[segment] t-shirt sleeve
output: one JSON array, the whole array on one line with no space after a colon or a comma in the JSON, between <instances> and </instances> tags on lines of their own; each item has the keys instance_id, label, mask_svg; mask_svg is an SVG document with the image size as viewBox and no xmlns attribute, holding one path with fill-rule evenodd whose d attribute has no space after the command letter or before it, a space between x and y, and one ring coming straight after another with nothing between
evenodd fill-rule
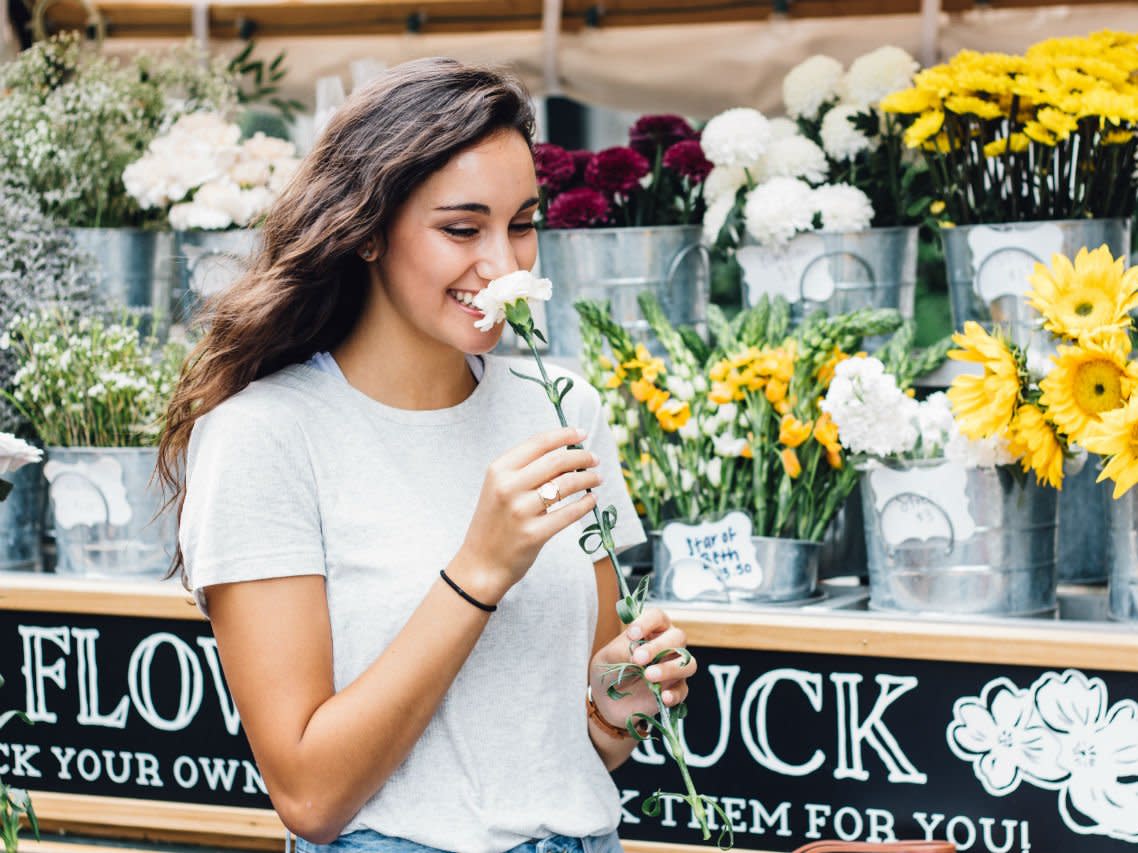
<instances>
[{"instance_id":1,"label":"t-shirt sleeve","mask_svg":"<svg viewBox=\"0 0 1138 853\"><path fill-rule=\"evenodd\" d=\"M599 468L603 482L597 490L598 506L601 510L610 505L615 507L618 521L612 530L616 554L647 540L626 485L615 440L605 416L598 392L581 379L576 384L588 392L592 416L584 446L600 458Z\"/></svg>"},{"instance_id":2,"label":"t-shirt sleeve","mask_svg":"<svg viewBox=\"0 0 1138 853\"><path fill-rule=\"evenodd\" d=\"M192 430L187 456L186 490L179 531L179 541L184 557L189 584L201 611L208 616L204 588L214 584L292 576L325 574L324 552L313 468L302 431L278 418L261 418L247 407L223 405L199 418Z\"/></svg>"}]
</instances>

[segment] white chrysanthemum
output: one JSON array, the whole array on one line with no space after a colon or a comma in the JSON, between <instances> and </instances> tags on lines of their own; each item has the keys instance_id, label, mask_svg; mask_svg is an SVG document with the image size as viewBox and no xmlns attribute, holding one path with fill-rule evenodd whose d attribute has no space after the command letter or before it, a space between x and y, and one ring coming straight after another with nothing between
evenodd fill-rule
<instances>
[{"instance_id":1,"label":"white chrysanthemum","mask_svg":"<svg viewBox=\"0 0 1138 853\"><path fill-rule=\"evenodd\" d=\"M840 83L841 96L844 102L862 106L875 105L890 93L908 88L920 64L903 49L895 46L884 46L856 59Z\"/></svg>"},{"instance_id":2,"label":"white chrysanthemum","mask_svg":"<svg viewBox=\"0 0 1138 853\"><path fill-rule=\"evenodd\" d=\"M936 392L919 403L917 411L917 422L920 435L920 449L922 458L934 458L942 455L947 444L954 431L955 423L949 401L946 394L942 392Z\"/></svg>"},{"instance_id":3,"label":"white chrysanthemum","mask_svg":"<svg viewBox=\"0 0 1138 853\"><path fill-rule=\"evenodd\" d=\"M799 128L797 124L790 119L783 117L776 117L769 119L772 141L799 135Z\"/></svg>"},{"instance_id":4,"label":"white chrysanthemum","mask_svg":"<svg viewBox=\"0 0 1138 853\"><path fill-rule=\"evenodd\" d=\"M734 108L725 111L712 118L703 129L700 141L705 155L715 166L750 166L760 159L771 139L771 132L768 120L760 111L750 108Z\"/></svg>"},{"instance_id":5,"label":"white chrysanthemum","mask_svg":"<svg viewBox=\"0 0 1138 853\"><path fill-rule=\"evenodd\" d=\"M1015 457L1009 452L1006 438L998 434L985 439L976 440L970 439L954 428L944 450L944 455L948 460L968 468L992 468L997 466L1013 464Z\"/></svg>"},{"instance_id":6,"label":"white chrysanthemum","mask_svg":"<svg viewBox=\"0 0 1138 853\"><path fill-rule=\"evenodd\" d=\"M868 196L859 189L847 184L833 184L820 187L814 191L814 209L821 215L821 230L833 232L850 232L868 229L873 219L874 211Z\"/></svg>"},{"instance_id":7,"label":"white chrysanthemum","mask_svg":"<svg viewBox=\"0 0 1138 853\"><path fill-rule=\"evenodd\" d=\"M882 458L911 452L916 446L920 436L918 425L918 404L899 389L893 376L885 372L882 362L875 358L850 358L837 365L832 382L821 405L822 410L829 413L837 427L841 444L853 453L865 454Z\"/></svg>"},{"instance_id":8,"label":"white chrysanthemum","mask_svg":"<svg viewBox=\"0 0 1138 853\"><path fill-rule=\"evenodd\" d=\"M703 217L703 241L708 244L714 244L718 238L720 232L736 202L733 195L722 195L708 204Z\"/></svg>"},{"instance_id":9,"label":"white chrysanthemum","mask_svg":"<svg viewBox=\"0 0 1138 853\"><path fill-rule=\"evenodd\" d=\"M770 145L763 159L764 172L769 178L778 177L799 178L813 184L825 182L828 172L828 165L825 154L817 144L803 136L797 135L773 141Z\"/></svg>"},{"instance_id":10,"label":"white chrysanthemum","mask_svg":"<svg viewBox=\"0 0 1138 853\"><path fill-rule=\"evenodd\" d=\"M847 104L839 104L827 112L822 121L820 132L824 152L836 161L851 161L859 154L873 149L877 143L877 138L867 136L855 127L851 119L865 110L855 105Z\"/></svg>"},{"instance_id":11,"label":"white chrysanthemum","mask_svg":"<svg viewBox=\"0 0 1138 853\"><path fill-rule=\"evenodd\" d=\"M485 332L506 319L506 307L522 299L547 301L552 296L552 285L549 279L536 277L528 270L518 270L490 281L486 288L479 291L473 298L474 307L483 312L484 316L475 322L475 327Z\"/></svg>"},{"instance_id":12,"label":"white chrysanthemum","mask_svg":"<svg viewBox=\"0 0 1138 853\"><path fill-rule=\"evenodd\" d=\"M796 233L812 229L814 213L814 192L806 182L793 178L778 177L758 186L748 194L744 209L744 223L748 234L759 244L765 246L782 245L789 241Z\"/></svg>"},{"instance_id":13,"label":"white chrysanthemum","mask_svg":"<svg viewBox=\"0 0 1138 853\"><path fill-rule=\"evenodd\" d=\"M747 184L747 169L741 166L726 167L716 166L711 171L705 180L703 187L704 198L709 204L723 196L729 196L733 199L739 189ZM757 180L753 174L752 179Z\"/></svg>"},{"instance_id":14,"label":"white chrysanthemum","mask_svg":"<svg viewBox=\"0 0 1138 853\"><path fill-rule=\"evenodd\" d=\"M28 464L41 461L43 451L9 433L0 433L0 475L11 473Z\"/></svg>"},{"instance_id":15,"label":"white chrysanthemum","mask_svg":"<svg viewBox=\"0 0 1138 853\"><path fill-rule=\"evenodd\" d=\"M815 55L796 66L787 75L783 82L783 98L789 117L796 118L815 119L824 103L837 100L839 96L839 88L844 72L842 64L831 57L823 55Z\"/></svg>"}]
</instances>

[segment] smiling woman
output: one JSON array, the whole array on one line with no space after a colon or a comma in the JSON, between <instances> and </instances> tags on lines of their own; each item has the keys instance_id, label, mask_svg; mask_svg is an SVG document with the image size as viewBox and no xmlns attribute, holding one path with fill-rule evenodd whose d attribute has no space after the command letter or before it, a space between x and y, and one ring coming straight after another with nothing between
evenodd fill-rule
<instances>
[{"instance_id":1,"label":"smiling woman","mask_svg":"<svg viewBox=\"0 0 1138 853\"><path fill-rule=\"evenodd\" d=\"M501 319L489 305L490 286L535 263L537 194L529 97L511 76L446 60L424 60L395 68L343 105L265 221L263 251L248 274L211 304L211 325L188 361L171 405L161 449L161 472L181 503L178 568L212 623L225 674L273 804L303 851L534 851L619 851L620 797L607 771L626 760L635 742L619 724L633 714L658 712L652 689L643 681L616 700L598 680L614 664L660 657L646 672L669 706L684 701L695 661L666 649L683 649L685 636L657 609L622 627L615 614L616 582L608 557L594 564L578 546L579 521L597 505L617 507L616 552L643 541L597 393L581 380L564 404L569 427L559 425L541 388L510 377L508 362L488 354L501 336Z\"/></svg>"}]
</instances>

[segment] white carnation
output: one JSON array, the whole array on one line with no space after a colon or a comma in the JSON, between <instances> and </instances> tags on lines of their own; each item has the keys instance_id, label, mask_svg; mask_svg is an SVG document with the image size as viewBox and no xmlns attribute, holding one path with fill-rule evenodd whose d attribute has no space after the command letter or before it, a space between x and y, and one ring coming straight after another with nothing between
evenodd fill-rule
<instances>
[{"instance_id":1,"label":"white carnation","mask_svg":"<svg viewBox=\"0 0 1138 853\"><path fill-rule=\"evenodd\" d=\"M768 120L760 111L749 108L734 108L725 111L709 120L701 135L701 145L708 160L717 166L750 166L759 160L771 139L771 132Z\"/></svg>"},{"instance_id":2,"label":"white carnation","mask_svg":"<svg viewBox=\"0 0 1138 853\"><path fill-rule=\"evenodd\" d=\"M267 136L261 132L256 132L254 136L244 141L241 146L243 158L255 159L267 162L288 158L294 158L296 153L295 145L289 141Z\"/></svg>"},{"instance_id":3,"label":"white carnation","mask_svg":"<svg viewBox=\"0 0 1138 853\"><path fill-rule=\"evenodd\" d=\"M703 217L703 241L708 244L715 244L719 234L736 202L733 195L724 195L715 199L708 204Z\"/></svg>"},{"instance_id":4,"label":"white carnation","mask_svg":"<svg viewBox=\"0 0 1138 853\"><path fill-rule=\"evenodd\" d=\"M491 281L486 287L475 294L473 301L474 307L483 312L483 316L473 324L480 330L486 332L506 319L506 306L514 304L521 299L546 301L552 296L552 285L549 279L536 277L528 270L519 270Z\"/></svg>"},{"instance_id":5,"label":"white carnation","mask_svg":"<svg viewBox=\"0 0 1138 853\"><path fill-rule=\"evenodd\" d=\"M228 176L234 183L246 187L264 186L268 183L270 176L270 164L261 160L239 160L229 169Z\"/></svg>"},{"instance_id":6,"label":"white carnation","mask_svg":"<svg viewBox=\"0 0 1138 853\"><path fill-rule=\"evenodd\" d=\"M219 230L231 227L233 223L232 219L225 211L192 202L185 202L172 206L169 213L169 219L171 227L176 230Z\"/></svg>"},{"instance_id":7,"label":"white carnation","mask_svg":"<svg viewBox=\"0 0 1138 853\"><path fill-rule=\"evenodd\" d=\"M844 71L842 64L831 57L823 55L816 55L801 63L789 72L783 82L783 100L790 117L795 118L815 119L823 104L837 99Z\"/></svg>"},{"instance_id":8,"label":"white carnation","mask_svg":"<svg viewBox=\"0 0 1138 853\"><path fill-rule=\"evenodd\" d=\"M821 215L821 230L833 232L852 232L868 229L873 219L874 211L868 196L861 190L847 184L833 184L820 187L814 190L813 208Z\"/></svg>"},{"instance_id":9,"label":"white carnation","mask_svg":"<svg viewBox=\"0 0 1138 853\"><path fill-rule=\"evenodd\" d=\"M820 131L824 152L836 161L852 161L858 154L873 149L878 139L867 136L855 127L850 119L865 110L857 106L848 104L840 104L828 111L823 119Z\"/></svg>"},{"instance_id":10,"label":"white carnation","mask_svg":"<svg viewBox=\"0 0 1138 853\"><path fill-rule=\"evenodd\" d=\"M166 163L159 158L147 155L127 166L123 173L123 183L127 192L139 205L143 210L167 206L172 200L180 200L181 196L171 200L172 182Z\"/></svg>"},{"instance_id":11,"label":"white carnation","mask_svg":"<svg viewBox=\"0 0 1138 853\"><path fill-rule=\"evenodd\" d=\"M25 465L41 461L43 451L9 433L0 433L0 475L12 473Z\"/></svg>"},{"instance_id":12,"label":"white carnation","mask_svg":"<svg viewBox=\"0 0 1138 853\"><path fill-rule=\"evenodd\" d=\"M893 376L885 372L882 362L875 358L851 358L838 363L833 379L821 406L822 410L829 413L837 426L841 444L852 452L879 457L886 457L908 453L914 449L920 436L918 429L919 405L899 389Z\"/></svg>"},{"instance_id":13,"label":"white carnation","mask_svg":"<svg viewBox=\"0 0 1138 853\"><path fill-rule=\"evenodd\" d=\"M828 165L825 154L817 144L803 136L796 135L773 141L769 146L763 160L765 175L770 178L777 177L799 178L813 184L825 182L828 172Z\"/></svg>"},{"instance_id":14,"label":"white carnation","mask_svg":"<svg viewBox=\"0 0 1138 853\"><path fill-rule=\"evenodd\" d=\"M976 440L971 439L954 429L944 449L944 455L948 460L968 468L992 468L998 466L1011 464L1016 460L1009 451L1006 438L1000 435L994 435L988 438Z\"/></svg>"},{"instance_id":15,"label":"white carnation","mask_svg":"<svg viewBox=\"0 0 1138 853\"><path fill-rule=\"evenodd\" d=\"M217 148L224 148L237 145L240 139L240 128L235 124L227 122L221 114L213 112L199 112L184 115L177 120L165 136L172 138L182 137L195 140L204 147Z\"/></svg>"},{"instance_id":16,"label":"white carnation","mask_svg":"<svg viewBox=\"0 0 1138 853\"><path fill-rule=\"evenodd\" d=\"M747 232L758 243L765 246L786 244L798 231L812 230L813 225L814 207L813 190L804 182L795 178L779 177L771 180L757 187L748 194L744 209L744 221Z\"/></svg>"},{"instance_id":17,"label":"white carnation","mask_svg":"<svg viewBox=\"0 0 1138 853\"><path fill-rule=\"evenodd\" d=\"M300 163L298 159L289 157L275 160L271 162L272 172L268 184L269 188L275 195L279 195L285 188L299 167Z\"/></svg>"},{"instance_id":18,"label":"white carnation","mask_svg":"<svg viewBox=\"0 0 1138 853\"><path fill-rule=\"evenodd\" d=\"M799 128L797 124L790 119L783 117L776 117L769 119L772 141L799 135Z\"/></svg>"},{"instance_id":19,"label":"white carnation","mask_svg":"<svg viewBox=\"0 0 1138 853\"><path fill-rule=\"evenodd\" d=\"M711 171L704 182L703 189L704 198L709 204L725 195L733 199L739 189L747 184L747 170L741 166L716 166Z\"/></svg>"},{"instance_id":20,"label":"white carnation","mask_svg":"<svg viewBox=\"0 0 1138 853\"><path fill-rule=\"evenodd\" d=\"M946 446L955 429L955 423L949 401L946 394L942 392L936 392L918 404L917 423L920 436L921 457L926 458L934 458L943 455Z\"/></svg>"},{"instance_id":21,"label":"white carnation","mask_svg":"<svg viewBox=\"0 0 1138 853\"><path fill-rule=\"evenodd\" d=\"M855 60L841 82L841 94L844 102L862 106L875 105L890 93L908 88L912 83L913 76L919 68L919 63L903 49L895 46L883 46Z\"/></svg>"}]
</instances>

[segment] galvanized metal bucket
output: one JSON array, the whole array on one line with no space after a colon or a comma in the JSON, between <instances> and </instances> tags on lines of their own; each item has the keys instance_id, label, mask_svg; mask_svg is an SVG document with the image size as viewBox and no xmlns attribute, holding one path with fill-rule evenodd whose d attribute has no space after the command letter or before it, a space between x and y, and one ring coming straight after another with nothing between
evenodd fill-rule
<instances>
[{"instance_id":1,"label":"galvanized metal bucket","mask_svg":"<svg viewBox=\"0 0 1138 853\"><path fill-rule=\"evenodd\" d=\"M1056 252L1073 258L1082 247L1093 249L1106 244L1114 256L1127 256L1130 246L1130 221L1118 218L966 226L941 230L954 324L957 329L970 319L991 328L995 324L1007 330L1014 342L1044 356L1056 351L1053 335L1043 330L1040 315L1023 298L1030 288L1029 278L1038 262L1049 265ZM1095 484L1096 473L1086 471L1067 478L1059 497L1058 567L1060 581L1076 583L1101 583L1108 575L1106 503L1109 498L1110 484Z\"/></svg>"},{"instance_id":2,"label":"galvanized metal bucket","mask_svg":"<svg viewBox=\"0 0 1138 853\"><path fill-rule=\"evenodd\" d=\"M710 260L707 248L700 244L701 226L659 226L620 228L544 230L539 233L539 257L541 274L553 281L553 297L545 304L550 354L554 357L580 357L581 349L579 319L572 304L581 299L608 301L615 317L638 342L653 343L654 338L640 312L637 299L642 291L652 291L658 297L666 317L674 324L693 326L703 334L706 327L706 311L709 300Z\"/></svg>"},{"instance_id":3,"label":"galvanized metal bucket","mask_svg":"<svg viewBox=\"0 0 1138 853\"><path fill-rule=\"evenodd\" d=\"M979 615L1047 616L1056 612L1056 549L1057 493L1009 467L993 469L966 468L943 459L906 463L904 467L867 466L860 485L865 517L871 609Z\"/></svg>"},{"instance_id":4,"label":"galvanized metal bucket","mask_svg":"<svg viewBox=\"0 0 1138 853\"><path fill-rule=\"evenodd\" d=\"M843 576L865 577L867 573L867 560L864 523L860 496L855 490L848 498L832 519L823 537L819 563L819 578L823 580Z\"/></svg>"},{"instance_id":5,"label":"galvanized metal bucket","mask_svg":"<svg viewBox=\"0 0 1138 853\"><path fill-rule=\"evenodd\" d=\"M173 298L175 322L188 323L206 299L227 289L247 270L260 242L260 232L254 229L238 229L218 231L191 231L175 232L177 255L177 277Z\"/></svg>"},{"instance_id":6,"label":"galvanized metal bucket","mask_svg":"<svg viewBox=\"0 0 1138 853\"><path fill-rule=\"evenodd\" d=\"M48 447L48 460L44 468L50 498L57 553L57 573L122 579L161 576L169 567L176 543L174 513L161 511L163 501L160 487L151 481L157 458L156 448L70 448Z\"/></svg>"},{"instance_id":7,"label":"galvanized metal bucket","mask_svg":"<svg viewBox=\"0 0 1138 853\"><path fill-rule=\"evenodd\" d=\"M80 248L95 258L99 274L99 290L110 303L148 312L157 320L156 331L163 332L170 322L176 262L175 240L172 232L157 232L131 228L71 228L71 232Z\"/></svg>"},{"instance_id":8,"label":"galvanized metal bucket","mask_svg":"<svg viewBox=\"0 0 1138 853\"><path fill-rule=\"evenodd\" d=\"M7 498L0 502L0 571L40 571L42 567L42 543L44 508L46 497L46 482L43 477L43 462L26 465L13 472L3 475L14 487Z\"/></svg>"},{"instance_id":9,"label":"galvanized metal bucket","mask_svg":"<svg viewBox=\"0 0 1138 853\"><path fill-rule=\"evenodd\" d=\"M1055 351L1050 334L1042 331L1039 314L1022 297L1031 288L1028 279L1037 263L1051 264L1052 254L1059 253L1073 258L1082 247L1093 249L1106 243L1115 257L1128 255L1130 247L1130 224L1128 219L1067 220L964 226L941 230L954 327L961 328L965 321L973 320L990 327L994 323L1009 330L1013 341L1043 353Z\"/></svg>"},{"instance_id":10,"label":"galvanized metal bucket","mask_svg":"<svg viewBox=\"0 0 1138 853\"><path fill-rule=\"evenodd\" d=\"M666 525L662 530L649 532L649 540L653 550L653 572L650 588L651 597L658 600L730 604L784 604L811 600L816 594L821 543L792 539L752 536L749 540L754 553L754 561L744 560L753 567L744 576L728 570L707 560L672 551L665 542Z\"/></svg>"},{"instance_id":11,"label":"galvanized metal bucket","mask_svg":"<svg viewBox=\"0 0 1138 853\"><path fill-rule=\"evenodd\" d=\"M839 314L865 308L895 308L906 318L913 318L916 288L918 229L914 227L890 227L843 233L813 232L798 234L783 248L759 247L745 239L736 256L743 272L747 305L755 305L762 295L782 295L792 304L795 317L800 318L820 309L830 314Z\"/></svg>"},{"instance_id":12,"label":"galvanized metal bucket","mask_svg":"<svg viewBox=\"0 0 1138 853\"><path fill-rule=\"evenodd\" d=\"M1108 612L1110 619L1132 622L1138 621L1138 489L1132 488L1118 499L1112 501L1109 510L1109 549Z\"/></svg>"}]
</instances>

